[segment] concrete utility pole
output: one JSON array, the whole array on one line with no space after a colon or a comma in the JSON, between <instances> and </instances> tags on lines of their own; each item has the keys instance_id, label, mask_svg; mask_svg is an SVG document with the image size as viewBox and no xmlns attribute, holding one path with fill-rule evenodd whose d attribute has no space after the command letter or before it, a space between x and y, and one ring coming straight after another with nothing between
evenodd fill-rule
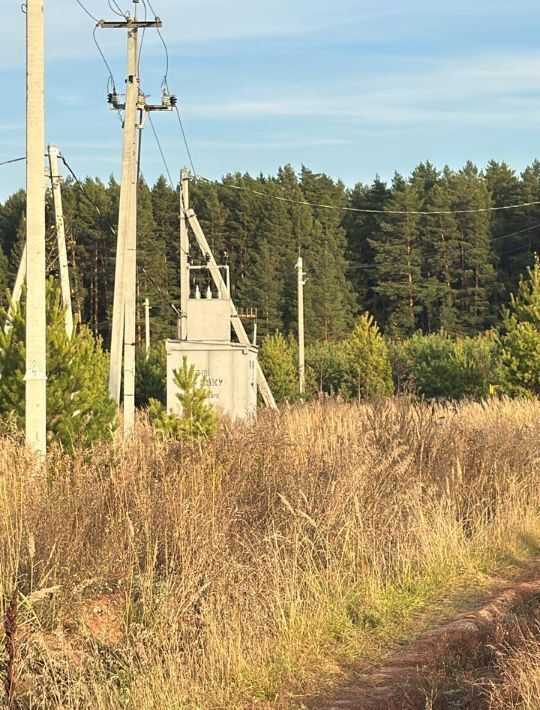
<instances>
[{"instance_id":1,"label":"concrete utility pole","mask_svg":"<svg viewBox=\"0 0 540 710\"><path fill-rule=\"evenodd\" d=\"M26 265L27 257L26 253L27 249L25 241L18 269L14 286L12 293L11 301L9 305L6 321L4 327L4 332L7 333L13 328L13 320L14 310L21 300L23 287L26 277Z\"/></svg>"},{"instance_id":2,"label":"concrete utility pole","mask_svg":"<svg viewBox=\"0 0 540 710\"><path fill-rule=\"evenodd\" d=\"M149 299L145 298L144 304L145 318L145 345L146 359L148 359L150 350L150 306Z\"/></svg>"},{"instance_id":3,"label":"concrete utility pole","mask_svg":"<svg viewBox=\"0 0 540 710\"><path fill-rule=\"evenodd\" d=\"M101 23L102 27L128 27L127 50L127 70L122 162L116 259L110 356L109 390L116 403L120 401L124 336L125 302L124 297L128 287L125 265L127 248L132 248L136 236L129 233L133 223L130 216L136 212L136 198L137 118L137 108L139 89L137 73L137 50L138 28L136 20L124 22Z\"/></svg>"},{"instance_id":4,"label":"concrete utility pole","mask_svg":"<svg viewBox=\"0 0 540 710\"><path fill-rule=\"evenodd\" d=\"M189 209L189 172L185 168L181 171L180 182L180 262L181 266L180 271L180 328L179 339L187 339L187 313L189 294L189 242L187 212Z\"/></svg>"},{"instance_id":5,"label":"concrete utility pole","mask_svg":"<svg viewBox=\"0 0 540 710\"><path fill-rule=\"evenodd\" d=\"M299 256L296 266L297 272L298 298L298 363L299 385L299 392L302 397L305 391L305 360L304 337L304 293L303 293L305 282L303 268L303 259Z\"/></svg>"},{"instance_id":6,"label":"concrete utility pole","mask_svg":"<svg viewBox=\"0 0 540 710\"><path fill-rule=\"evenodd\" d=\"M26 370L25 379L26 401L26 442L29 448L44 457L46 453L46 305L45 282L45 198L43 186L45 142L44 99L44 13L43 0L26 0L27 51L26 159L27 281L26 330Z\"/></svg>"},{"instance_id":7,"label":"concrete utility pole","mask_svg":"<svg viewBox=\"0 0 540 710\"><path fill-rule=\"evenodd\" d=\"M65 321L66 333L70 339L73 334L73 318L67 254L61 190L61 180L58 168L58 161L59 151L57 147L49 145L48 150L48 155L53 198L58 248L60 280L61 282L62 304L65 311Z\"/></svg>"},{"instance_id":8,"label":"concrete utility pole","mask_svg":"<svg viewBox=\"0 0 540 710\"><path fill-rule=\"evenodd\" d=\"M121 22L108 22L100 20L100 28L127 29L127 71L125 103L121 105L117 93L109 94L109 102L114 110L124 109L124 127L117 245L110 358L109 390L112 397L119 403L122 380L122 360L123 364L124 435L129 438L133 435L135 418L135 391L136 291L136 253L138 168L137 163L137 134L142 129L144 113L154 110L171 110L177 99L164 94L161 105L153 106L146 105L146 97L140 92L138 72L138 29L151 27L160 28L162 24L158 17L153 21L137 21L136 10L139 0L134 0L134 15Z\"/></svg>"}]
</instances>

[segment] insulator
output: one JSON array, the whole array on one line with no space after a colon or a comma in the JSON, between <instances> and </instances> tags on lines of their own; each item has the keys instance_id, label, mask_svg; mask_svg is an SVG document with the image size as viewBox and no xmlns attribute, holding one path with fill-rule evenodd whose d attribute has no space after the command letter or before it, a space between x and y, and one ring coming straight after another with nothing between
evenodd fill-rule
<instances>
[{"instance_id":1,"label":"insulator","mask_svg":"<svg viewBox=\"0 0 540 710\"><path fill-rule=\"evenodd\" d=\"M171 106L171 98L169 94L165 91L163 91L162 98L162 107L165 108L170 108Z\"/></svg>"},{"instance_id":2,"label":"insulator","mask_svg":"<svg viewBox=\"0 0 540 710\"><path fill-rule=\"evenodd\" d=\"M195 298L199 300L200 298L201 300L201 295L200 290L198 285L196 285L195 292Z\"/></svg>"},{"instance_id":3,"label":"insulator","mask_svg":"<svg viewBox=\"0 0 540 710\"><path fill-rule=\"evenodd\" d=\"M172 107L176 107L177 103L177 97L173 95L172 95L169 97L170 101L170 106Z\"/></svg>"},{"instance_id":4,"label":"insulator","mask_svg":"<svg viewBox=\"0 0 540 710\"><path fill-rule=\"evenodd\" d=\"M206 299L210 299L209 300L213 298L212 294L211 287L208 285L206 293Z\"/></svg>"}]
</instances>

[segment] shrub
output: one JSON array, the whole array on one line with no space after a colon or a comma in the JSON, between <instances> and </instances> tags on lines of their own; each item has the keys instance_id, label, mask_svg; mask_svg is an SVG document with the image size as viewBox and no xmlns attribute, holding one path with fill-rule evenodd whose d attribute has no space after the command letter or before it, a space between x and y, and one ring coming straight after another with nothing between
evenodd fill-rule
<instances>
[{"instance_id":1,"label":"shrub","mask_svg":"<svg viewBox=\"0 0 540 710\"><path fill-rule=\"evenodd\" d=\"M351 335L343 344L346 369L343 385L343 392L351 397L367 398L392 395L393 391L392 375L389 357L388 347L380 332L377 324L371 315L366 313L359 318Z\"/></svg>"},{"instance_id":2,"label":"shrub","mask_svg":"<svg viewBox=\"0 0 540 710\"><path fill-rule=\"evenodd\" d=\"M154 399L160 402L164 405L166 402L166 351L164 342L160 342L150 348L148 356L143 348L138 348L136 354L135 397L136 407L142 407L149 405L150 399Z\"/></svg>"},{"instance_id":3,"label":"shrub","mask_svg":"<svg viewBox=\"0 0 540 710\"><path fill-rule=\"evenodd\" d=\"M334 343L317 342L307 347L305 359L306 365L306 374L307 392L314 394L322 392L329 395L335 395L342 391L347 372L347 360L345 350L342 344Z\"/></svg>"},{"instance_id":4,"label":"shrub","mask_svg":"<svg viewBox=\"0 0 540 710\"><path fill-rule=\"evenodd\" d=\"M417 333L407 340L393 346L392 352L393 356L392 361L395 379L399 381L399 388L412 390L429 399L459 400L467 397L480 398L488 396L492 385L498 384L500 377L497 361L497 341L492 334L481 335L474 338L452 339L445 331L426 335Z\"/></svg>"},{"instance_id":5,"label":"shrub","mask_svg":"<svg viewBox=\"0 0 540 710\"><path fill-rule=\"evenodd\" d=\"M151 421L157 430L163 435L177 438L182 437L193 439L211 436L215 430L217 419L214 409L208 402L209 391L205 386L196 370L194 365L188 365L186 357L184 355L182 367L174 372L174 381L180 390L176 395L182 406L182 415L178 416L173 413L168 413L160 401L152 398L149 403L150 407L149 412Z\"/></svg>"},{"instance_id":6,"label":"shrub","mask_svg":"<svg viewBox=\"0 0 540 710\"><path fill-rule=\"evenodd\" d=\"M110 438L116 426L116 405L108 394L108 358L102 350L101 340L96 340L84 325L70 339L65 330L64 311L61 306L59 290L49 281L47 291L47 419L48 437L57 441L70 450L75 446L87 446L99 439ZM4 421L15 422L20 429L24 428L25 410L25 305L16 306L11 316L12 327L6 332L2 329L0 333L0 418ZM3 323L7 317L6 311L0 311Z\"/></svg>"},{"instance_id":7,"label":"shrub","mask_svg":"<svg viewBox=\"0 0 540 710\"><path fill-rule=\"evenodd\" d=\"M295 361L296 353L296 347L292 340L284 337L281 333L266 336L263 341L259 353L259 362L274 396L276 402L297 399L299 394L299 386L297 369Z\"/></svg>"}]
</instances>

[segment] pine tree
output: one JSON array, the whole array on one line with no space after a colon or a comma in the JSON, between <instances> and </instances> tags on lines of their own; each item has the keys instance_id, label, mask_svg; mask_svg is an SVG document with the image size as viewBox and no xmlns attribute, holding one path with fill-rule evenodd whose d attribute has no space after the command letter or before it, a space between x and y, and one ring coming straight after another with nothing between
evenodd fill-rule
<instances>
[{"instance_id":1,"label":"pine tree","mask_svg":"<svg viewBox=\"0 0 540 710\"><path fill-rule=\"evenodd\" d=\"M388 213L381 222L378 238L369 240L374 253L376 284L374 289L379 297L379 310L384 316L382 322L389 333L396 335L405 335L413 333L420 325L419 317L422 310L422 299L423 291L421 279L422 257L418 236L418 216L412 213L420 207L416 190L396 174L393 183L393 199L388 205ZM392 214L392 212L406 212L410 214Z\"/></svg>"},{"instance_id":2,"label":"pine tree","mask_svg":"<svg viewBox=\"0 0 540 710\"><path fill-rule=\"evenodd\" d=\"M79 446L86 446L102 438L110 438L116 426L116 406L109 396L107 383L108 369L108 359L101 349L101 341L95 340L87 328L80 328L71 339L66 334L64 316L59 289L50 280L47 289L47 422L48 436L69 450ZM12 328L8 332L0 331L0 419L14 420L21 429L24 425L25 323L25 307L24 302L11 315ZM7 315L4 310L0 316L4 323Z\"/></svg>"},{"instance_id":3,"label":"pine tree","mask_svg":"<svg viewBox=\"0 0 540 710\"><path fill-rule=\"evenodd\" d=\"M495 281L494 257L490 236L490 214L488 210L491 205L491 198L486 184L473 164L468 162L465 167L455 175L447 171L445 175L446 186L451 198L451 210L487 210L482 212L456 213L455 218L459 232L459 262L455 268L454 284L455 292L454 300L457 313L457 330L462 333L473 334L489 326L494 320L494 309L492 304Z\"/></svg>"},{"instance_id":4,"label":"pine tree","mask_svg":"<svg viewBox=\"0 0 540 710\"><path fill-rule=\"evenodd\" d=\"M503 390L511 394L523 394L532 393L540 396L540 258L536 255L533 267L528 269L527 276L521 279L516 296L512 295L509 307L503 310L503 322L500 337L500 357L505 373Z\"/></svg>"},{"instance_id":5,"label":"pine tree","mask_svg":"<svg viewBox=\"0 0 540 710\"><path fill-rule=\"evenodd\" d=\"M354 291L359 301L365 309L380 317L383 315L378 302L378 293L375 289L377 282L377 273L374 267L376 250L374 246L382 236L382 225L385 219L384 214L347 212L344 217L344 225L346 229L348 246L347 255L349 262L349 279L353 286ZM386 184L377 175L372 185L368 187L358 183L352 191L349 198L349 206L355 208L377 210L383 210L390 205L392 198L392 190L388 188Z\"/></svg>"},{"instance_id":6,"label":"pine tree","mask_svg":"<svg viewBox=\"0 0 540 710\"><path fill-rule=\"evenodd\" d=\"M358 319L353 331L344 344L348 375L345 379L344 390L350 396L360 399L387 396L393 393L392 373L390 364L388 348L373 317L366 312Z\"/></svg>"},{"instance_id":7,"label":"pine tree","mask_svg":"<svg viewBox=\"0 0 540 710\"><path fill-rule=\"evenodd\" d=\"M347 278L346 251L347 247L346 234L342 225L343 213L339 210L332 210L313 207L314 223L307 244L303 244L302 253L306 266L306 272L310 277L305 290L306 320L306 331L310 339L321 340L337 339L345 335L350 328L357 304L354 292ZM300 178L300 185L306 201L315 204L327 204L344 207L347 203L347 196L343 182L336 183L325 174L318 175L303 167Z\"/></svg>"},{"instance_id":8,"label":"pine tree","mask_svg":"<svg viewBox=\"0 0 540 710\"><path fill-rule=\"evenodd\" d=\"M500 284L498 302L501 303L508 299L508 294L514 291L517 286L521 274L522 258L519 254L523 249L523 233L515 234L530 225L520 210L500 210L493 213L491 223L491 235L498 259L498 280ZM521 203L522 189L519 179L506 163L499 163L493 160L488 163L485 173L486 182L492 198L492 204L497 207Z\"/></svg>"}]
</instances>

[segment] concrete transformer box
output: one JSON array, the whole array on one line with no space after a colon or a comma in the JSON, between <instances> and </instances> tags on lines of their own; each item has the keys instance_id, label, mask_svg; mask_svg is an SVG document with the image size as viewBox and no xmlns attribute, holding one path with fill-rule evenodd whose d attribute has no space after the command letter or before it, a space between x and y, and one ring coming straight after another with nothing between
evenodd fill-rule
<instances>
[{"instance_id":1,"label":"concrete transformer box","mask_svg":"<svg viewBox=\"0 0 540 710\"><path fill-rule=\"evenodd\" d=\"M199 342L176 340L166 340L167 360L167 411L180 415L183 411L177 396L178 388L174 382L174 371L182 367L184 357L186 357L188 365L194 365L210 394L208 402L233 419L255 418L257 405L257 347L230 342Z\"/></svg>"}]
</instances>

